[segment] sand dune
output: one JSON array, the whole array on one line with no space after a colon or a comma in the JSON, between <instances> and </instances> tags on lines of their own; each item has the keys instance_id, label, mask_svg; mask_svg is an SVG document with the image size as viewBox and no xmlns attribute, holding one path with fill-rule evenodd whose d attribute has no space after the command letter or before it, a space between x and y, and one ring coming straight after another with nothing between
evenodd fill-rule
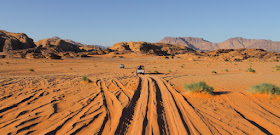
<instances>
[{"instance_id":1,"label":"sand dune","mask_svg":"<svg viewBox=\"0 0 280 135\"><path fill-rule=\"evenodd\" d=\"M0 103L0 130L1 134L44 134L48 135L57 134L61 135L70 134L159 134L279 134L280 128L280 104L279 100L270 100L262 96L252 95L242 91L217 91L214 96L193 95L181 93L179 88L174 85L174 81L180 83L177 79L184 77L174 74L162 75L152 74L136 76L133 72L128 72L121 75L117 73L112 73L106 77L98 74L92 73L96 76L91 83L80 83L80 75L69 74L61 75L55 74L28 76L0 77L1 90Z\"/></svg>"}]
</instances>

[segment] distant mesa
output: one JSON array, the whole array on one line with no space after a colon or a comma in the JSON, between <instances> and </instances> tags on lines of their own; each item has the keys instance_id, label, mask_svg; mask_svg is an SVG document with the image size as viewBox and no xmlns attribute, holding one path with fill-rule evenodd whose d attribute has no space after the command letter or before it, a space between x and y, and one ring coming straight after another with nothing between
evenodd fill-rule
<instances>
[{"instance_id":1,"label":"distant mesa","mask_svg":"<svg viewBox=\"0 0 280 135\"><path fill-rule=\"evenodd\" d=\"M247 39L240 37L231 38L223 42L219 43L213 43L203 39L204 38L186 37L165 37L158 43L165 43L176 44L186 46L198 51L208 51L220 49L237 49L244 48L259 49L263 49L272 52L280 52L280 41L275 41L260 39Z\"/></svg>"},{"instance_id":2,"label":"distant mesa","mask_svg":"<svg viewBox=\"0 0 280 135\"><path fill-rule=\"evenodd\" d=\"M31 48L36 47L36 46L33 41L33 39L29 38L26 34L22 33L13 33L2 30L0 30L0 52L6 52L12 50L17 50Z\"/></svg>"},{"instance_id":3,"label":"distant mesa","mask_svg":"<svg viewBox=\"0 0 280 135\"><path fill-rule=\"evenodd\" d=\"M120 53L129 53L131 52L136 53L140 53L158 55L168 55L183 54L189 52L195 52L194 50L188 47L179 45L172 44L166 43L157 43L139 42L120 42L115 44L111 47L110 48L111 50Z\"/></svg>"}]
</instances>

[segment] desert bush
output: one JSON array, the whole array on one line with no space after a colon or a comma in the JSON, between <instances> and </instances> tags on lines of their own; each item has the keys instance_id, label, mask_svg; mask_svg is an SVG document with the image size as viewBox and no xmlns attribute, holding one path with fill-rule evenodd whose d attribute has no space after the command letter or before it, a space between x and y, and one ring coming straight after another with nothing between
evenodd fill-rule
<instances>
[{"instance_id":1,"label":"desert bush","mask_svg":"<svg viewBox=\"0 0 280 135\"><path fill-rule=\"evenodd\" d=\"M217 74L217 72L215 71L210 72L213 74Z\"/></svg>"},{"instance_id":2,"label":"desert bush","mask_svg":"<svg viewBox=\"0 0 280 135\"><path fill-rule=\"evenodd\" d=\"M171 71L173 70L168 70L169 73L173 72Z\"/></svg>"},{"instance_id":3,"label":"desert bush","mask_svg":"<svg viewBox=\"0 0 280 135\"><path fill-rule=\"evenodd\" d=\"M268 83L263 83L256 85L252 86L248 89L247 90L248 92L253 93L267 94L272 95L279 95L280 93L280 88L278 86Z\"/></svg>"},{"instance_id":4,"label":"desert bush","mask_svg":"<svg viewBox=\"0 0 280 135\"><path fill-rule=\"evenodd\" d=\"M86 83L90 82L90 81L87 76L84 75L84 77L83 75L81 81L84 82L88 82Z\"/></svg>"},{"instance_id":5,"label":"desert bush","mask_svg":"<svg viewBox=\"0 0 280 135\"><path fill-rule=\"evenodd\" d=\"M227 72L230 70L226 69L224 70Z\"/></svg>"},{"instance_id":6,"label":"desert bush","mask_svg":"<svg viewBox=\"0 0 280 135\"><path fill-rule=\"evenodd\" d=\"M247 69L246 72L248 72L255 73L256 71L252 68L251 67Z\"/></svg>"},{"instance_id":7,"label":"desert bush","mask_svg":"<svg viewBox=\"0 0 280 135\"><path fill-rule=\"evenodd\" d=\"M213 95L214 88L213 87L206 84L207 83L203 81L199 81L199 82L187 84L184 84L184 89L185 87L186 92L203 93L207 93Z\"/></svg>"},{"instance_id":8,"label":"desert bush","mask_svg":"<svg viewBox=\"0 0 280 135\"><path fill-rule=\"evenodd\" d=\"M154 72L155 73L159 73L156 69Z\"/></svg>"},{"instance_id":9,"label":"desert bush","mask_svg":"<svg viewBox=\"0 0 280 135\"><path fill-rule=\"evenodd\" d=\"M32 69L29 69L29 71L34 72L36 70Z\"/></svg>"},{"instance_id":10,"label":"desert bush","mask_svg":"<svg viewBox=\"0 0 280 135\"><path fill-rule=\"evenodd\" d=\"M275 65L277 66L273 67L276 71L280 71L280 66L279 65Z\"/></svg>"}]
</instances>

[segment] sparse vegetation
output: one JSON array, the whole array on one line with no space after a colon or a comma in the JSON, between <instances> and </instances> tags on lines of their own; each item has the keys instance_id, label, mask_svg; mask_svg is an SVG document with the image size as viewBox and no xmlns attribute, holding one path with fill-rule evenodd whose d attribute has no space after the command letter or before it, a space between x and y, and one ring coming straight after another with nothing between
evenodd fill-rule
<instances>
[{"instance_id":1,"label":"sparse vegetation","mask_svg":"<svg viewBox=\"0 0 280 135\"><path fill-rule=\"evenodd\" d=\"M83 75L81 81L87 83L91 82L90 81L87 76L84 75L84 77Z\"/></svg>"},{"instance_id":2,"label":"sparse vegetation","mask_svg":"<svg viewBox=\"0 0 280 135\"><path fill-rule=\"evenodd\" d=\"M213 74L217 74L217 72L215 71L210 72Z\"/></svg>"},{"instance_id":3,"label":"sparse vegetation","mask_svg":"<svg viewBox=\"0 0 280 135\"><path fill-rule=\"evenodd\" d=\"M34 72L36 70L32 69L29 69L29 71Z\"/></svg>"},{"instance_id":4,"label":"sparse vegetation","mask_svg":"<svg viewBox=\"0 0 280 135\"><path fill-rule=\"evenodd\" d=\"M257 93L264 94L275 95L279 95L280 93L280 88L278 86L268 83L260 83L262 84L255 85L250 87L247 91L251 93Z\"/></svg>"},{"instance_id":5,"label":"sparse vegetation","mask_svg":"<svg viewBox=\"0 0 280 135\"><path fill-rule=\"evenodd\" d=\"M72 70L72 68L69 69Z\"/></svg>"},{"instance_id":6,"label":"sparse vegetation","mask_svg":"<svg viewBox=\"0 0 280 135\"><path fill-rule=\"evenodd\" d=\"M169 73L173 72L171 71L173 70L168 70Z\"/></svg>"},{"instance_id":7,"label":"sparse vegetation","mask_svg":"<svg viewBox=\"0 0 280 135\"><path fill-rule=\"evenodd\" d=\"M155 73L159 73L156 69L154 72Z\"/></svg>"},{"instance_id":8,"label":"sparse vegetation","mask_svg":"<svg viewBox=\"0 0 280 135\"><path fill-rule=\"evenodd\" d=\"M246 72L253 73L257 72L251 67L247 69Z\"/></svg>"},{"instance_id":9,"label":"sparse vegetation","mask_svg":"<svg viewBox=\"0 0 280 135\"><path fill-rule=\"evenodd\" d=\"M207 94L213 95L214 88L213 87L206 84L207 83L203 81L199 81L199 82L187 84L184 84L184 89L185 87L186 92L203 93L209 93Z\"/></svg>"},{"instance_id":10,"label":"sparse vegetation","mask_svg":"<svg viewBox=\"0 0 280 135\"><path fill-rule=\"evenodd\" d=\"M275 65L275 67L273 67L276 71L280 71L280 66L279 65Z\"/></svg>"},{"instance_id":11,"label":"sparse vegetation","mask_svg":"<svg viewBox=\"0 0 280 135\"><path fill-rule=\"evenodd\" d=\"M227 69L224 70L227 72L229 72L229 70Z\"/></svg>"}]
</instances>

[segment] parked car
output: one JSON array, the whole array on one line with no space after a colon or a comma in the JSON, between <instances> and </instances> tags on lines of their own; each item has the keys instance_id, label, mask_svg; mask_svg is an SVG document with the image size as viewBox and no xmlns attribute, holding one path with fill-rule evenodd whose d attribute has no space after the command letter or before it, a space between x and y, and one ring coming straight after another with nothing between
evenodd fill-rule
<instances>
[{"instance_id":1,"label":"parked car","mask_svg":"<svg viewBox=\"0 0 280 135\"><path fill-rule=\"evenodd\" d=\"M137 67L136 73L137 75L140 74L145 74L144 66L142 65L141 65Z\"/></svg>"},{"instance_id":2,"label":"parked car","mask_svg":"<svg viewBox=\"0 0 280 135\"><path fill-rule=\"evenodd\" d=\"M125 68L124 64L122 64L121 63L120 68Z\"/></svg>"}]
</instances>

